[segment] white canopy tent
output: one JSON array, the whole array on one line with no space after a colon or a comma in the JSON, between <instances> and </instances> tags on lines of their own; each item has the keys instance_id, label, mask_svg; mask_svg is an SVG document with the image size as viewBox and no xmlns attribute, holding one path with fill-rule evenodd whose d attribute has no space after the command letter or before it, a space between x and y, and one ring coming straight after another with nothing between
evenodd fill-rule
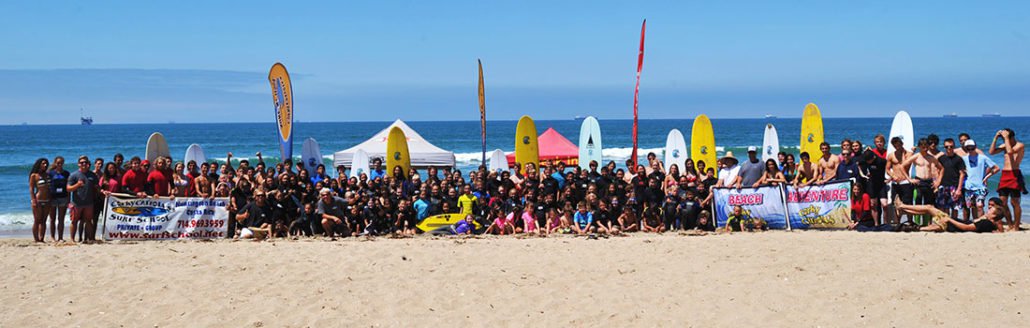
<instances>
[{"instance_id":1,"label":"white canopy tent","mask_svg":"<svg viewBox=\"0 0 1030 328\"><path fill-rule=\"evenodd\" d=\"M366 152L370 160L377 158L385 158L386 148L389 131L395 126L399 127L404 133L407 139L411 166L419 169L432 167L453 167L455 163L455 157L453 152L444 150L428 142L424 138L402 121L398 119L389 126L379 132L369 139L351 148L333 153L333 166L343 166L349 168L353 166L352 161L355 152L360 149Z\"/></svg>"}]
</instances>

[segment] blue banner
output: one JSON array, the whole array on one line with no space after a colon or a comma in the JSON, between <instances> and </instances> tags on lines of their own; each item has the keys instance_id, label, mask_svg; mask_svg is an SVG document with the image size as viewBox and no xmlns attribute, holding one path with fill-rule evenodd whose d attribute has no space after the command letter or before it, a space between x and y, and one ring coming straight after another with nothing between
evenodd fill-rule
<instances>
[{"instance_id":1,"label":"blue banner","mask_svg":"<svg viewBox=\"0 0 1030 328\"><path fill-rule=\"evenodd\" d=\"M781 189L777 186L765 186L756 188L741 188L740 190L731 188L719 188L713 189L714 216L719 227L725 226L729 215L737 205L741 206L746 216L765 220L770 229L787 229L787 222L786 207Z\"/></svg>"}]
</instances>

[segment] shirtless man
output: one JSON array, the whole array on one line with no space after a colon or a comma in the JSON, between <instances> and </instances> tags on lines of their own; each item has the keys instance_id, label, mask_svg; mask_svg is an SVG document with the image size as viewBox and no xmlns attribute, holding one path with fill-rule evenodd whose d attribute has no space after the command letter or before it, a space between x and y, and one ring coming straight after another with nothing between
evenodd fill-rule
<instances>
[{"instance_id":1,"label":"shirtless man","mask_svg":"<svg viewBox=\"0 0 1030 328\"><path fill-rule=\"evenodd\" d=\"M904 204L912 205L914 188L912 184L912 180L909 174L910 168L913 162L908 160L914 155L905 148L902 140L898 137L893 137L890 142L895 147L895 152L888 155L886 171L892 181L891 190L894 195L898 195ZM910 221L912 216L909 216Z\"/></svg>"},{"instance_id":2,"label":"shirtless man","mask_svg":"<svg viewBox=\"0 0 1030 328\"><path fill-rule=\"evenodd\" d=\"M210 181L208 181L207 174L200 174L195 177L194 181L195 193L196 197L205 198L212 197L212 189ZM205 164L205 171L207 167Z\"/></svg>"},{"instance_id":3,"label":"shirtless man","mask_svg":"<svg viewBox=\"0 0 1030 328\"><path fill-rule=\"evenodd\" d=\"M1023 159L1025 151L1025 145L1021 142L1017 141L1014 131L1008 128L996 132L988 152L992 155L1003 153L1004 163L1001 173L1001 177L997 191L1002 201L1002 206L1009 206L1005 203L1011 202L1012 209L1010 218L1006 212L1006 220L1011 226L1011 230L1018 231L1021 223L1022 210L1020 205L1021 195L1027 193L1024 178L1019 168ZM999 137L1002 142L1000 146L998 145Z\"/></svg>"},{"instance_id":4,"label":"shirtless man","mask_svg":"<svg viewBox=\"0 0 1030 328\"><path fill-rule=\"evenodd\" d=\"M840 164L840 157L833 155L830 150L830 145L826 142L820 143L820 149L822 155L818 162L815 184L820 184L828 182L832 180L836 177L838 167ZM850 141L848 141L847 147L850 148Z\"/></svg>"},{"instance_id":5,"label":"shirtless man","mask_svg":"<svg viewBox=\"0 0 1030 328\"><path fill-rule=\"evenodd\" d=\"M916 190L915 204L920 205L933 204L935 199L935 192L941 181L943 168L938 159L931 154L931 144L927 138L918 139L918 153L908 159L915 167L915 176L912 181Z\"/></svg>"},{"instance_id":6,"label":"shirtless man","mask_svg":"<svg viewBox=\"0 0 1030 328\"><path fill-rule=\"evenodd\" d=\"M815 182L817 168L811 163L810 159L810 155L806 152L802 152L800 155L802 162L798 169L798 176L794 180L796 187L802 187L806 186Z\"/></svg>"}]
</instances>

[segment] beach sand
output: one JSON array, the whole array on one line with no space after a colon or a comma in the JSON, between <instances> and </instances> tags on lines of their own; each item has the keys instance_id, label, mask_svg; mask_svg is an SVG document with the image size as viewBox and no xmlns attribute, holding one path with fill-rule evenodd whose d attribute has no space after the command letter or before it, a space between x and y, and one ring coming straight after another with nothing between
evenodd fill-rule
<instances>
[{"instance_id":1,"label":"beach sand","mask_svg":"<svg viewBox=\"0 0 1030 328\"><path fill-rule=\"evenodd\" d=\"M489 237L464 239L448 238L312 240L261 242L150 242L68 246L36 245L26 240L0 240L4 273L0 278L0 327L58 326L145 327L182 326L314 327L335 326L688 326L880 326L927 326L1026 327L1030 317L1030 233L971 234L819 232L809 231L700 236L638 234L597 240L569 237L533 238Z\"/></svg>"}]
</instances>

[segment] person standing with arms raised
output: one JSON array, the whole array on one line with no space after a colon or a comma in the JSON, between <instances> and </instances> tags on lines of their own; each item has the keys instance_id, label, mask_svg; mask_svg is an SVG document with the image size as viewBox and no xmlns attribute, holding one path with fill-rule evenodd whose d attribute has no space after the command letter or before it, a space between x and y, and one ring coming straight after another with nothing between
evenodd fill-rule
<instances>
[{"instance_id":1,"label":"person standing with arms raised","mask_svg":"<svg viewBox=\"0 0 1030 328\"><path fill-rule=\"evenodd\" d=\"M997 132L992 141L989 152L992 156L1003 152L1004 165L1001 171L1001 177L997 191L1002 201L1002 206L1009 206L1005 203L1011 202L1012 209L1011 214L1012 217L1008 220L1013 230L1018 231L1020 227L1022 211L1020 202L1021 198L1021 194L1027 194L1024 178L1020 169L1020 165L1025 153L1025 145L1021 142L1017 141L1013 130L1006 128ZM1000 146L998 145L999 137L1002 142Z\"/></svg>"}]
</instances>

